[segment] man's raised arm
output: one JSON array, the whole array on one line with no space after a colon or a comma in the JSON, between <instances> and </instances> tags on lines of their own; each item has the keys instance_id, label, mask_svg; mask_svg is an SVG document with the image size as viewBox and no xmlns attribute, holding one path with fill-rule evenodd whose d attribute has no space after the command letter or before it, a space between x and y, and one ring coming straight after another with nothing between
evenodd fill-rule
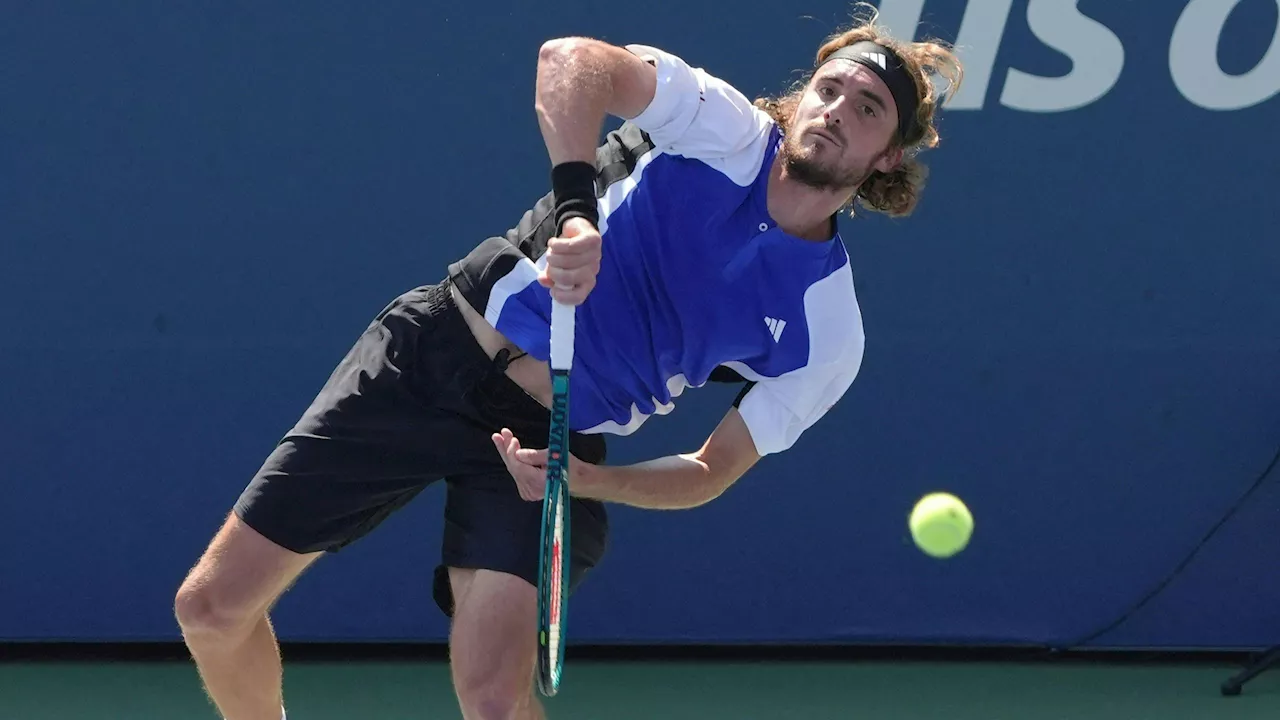
<instances>
[{"instance_id":1,"label":"man's raised arm","mask_svg":"<svg viewBox=\"0 0 1280 720\"><path fill-rule=\"evenodd\" d=\"M588 38L568 37L547 41L540 49L537 65L535 107L552 166L568 162L593 163L606 114L629 120L637 116L652 102L656 88L656 72L654 67L626 49Z\"/></svg>"}]
</instances>

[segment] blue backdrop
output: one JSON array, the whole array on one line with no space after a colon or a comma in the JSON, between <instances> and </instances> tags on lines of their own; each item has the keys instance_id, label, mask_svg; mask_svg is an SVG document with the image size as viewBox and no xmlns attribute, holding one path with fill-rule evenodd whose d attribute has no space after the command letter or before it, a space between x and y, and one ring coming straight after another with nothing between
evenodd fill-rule
<instances>
[{"instance_id":1,"label":"blue backdrop","mask_svg":"<svg viewBox=\"0 0 1280 720\"><path fill-rule=\"evenodd\" d=\"M885 20L959 42L970 65L964 93L942 122L944 145L929 156L933 172L919 215L903 222L872 217L844 223L869 336L865 369L846 398L788 454L768 458L718 502L686 513L615 510L611 554L572 602L574 640L595 642L838 641L867 642L1068 643L1109 624L1170 574L1258 477L1280 445L1280 255L1272 216L1280 180L1280 41L1275 0L1120 3L1113 0L884 1ZM587 0L537 4L501 0L485 3L7 2L0 28L0 474L0 639L176 640L172 594L246 481L372 315L401 290L441 278L446 264L487 235L503 232L546 187L548 166L532 107L535 54L542 40L567 33L665 46L754 94L780 91L809 64L820 39L847 19L846 2L773 3L654 0L644 12L604 12ZM1114 647L1253 647L1280 642L1280 478L1270 477L1155 600L1093 644ZM447 627L430 599L430 570L438 560L442 490L435 488L352 549L319 563L280 604L275 620L284 639L441 640ZM917 496L943 488L967 498L978 520L972 548L947 563L926 559L907 540L906 515ZM714 425L737 388L711 387L685 395L677 412L612 448L617 462L693 449Z\"/></svg>"}]
</instances>

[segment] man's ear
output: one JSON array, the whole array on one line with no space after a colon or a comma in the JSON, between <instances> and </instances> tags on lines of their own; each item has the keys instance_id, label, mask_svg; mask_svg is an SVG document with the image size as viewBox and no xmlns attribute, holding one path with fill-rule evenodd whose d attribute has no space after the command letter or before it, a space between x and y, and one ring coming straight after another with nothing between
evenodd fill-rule
<instances>
[{"instance_id":1,"label":"man's ear","mask_svg":"<svg viewBox=\"0 0 1280 720\"><path fill-rule=\"evenodd\" d=\"M874 169L882 173L887 173L897 168L900 164L904 155L903 148L896 145L882 153L874 165Z\"/></svg>"}]
</instances>

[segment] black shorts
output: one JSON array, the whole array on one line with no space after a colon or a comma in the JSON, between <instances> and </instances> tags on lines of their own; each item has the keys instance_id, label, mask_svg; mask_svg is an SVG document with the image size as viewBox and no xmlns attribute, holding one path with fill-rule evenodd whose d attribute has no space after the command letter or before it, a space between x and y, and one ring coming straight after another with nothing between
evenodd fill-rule
<instances>
[{"instance_id":1,"label":"black shorts","mask_svg":"<svg viewBox=\"0 0 1280 720\"><path fill-rule=\"evenodd\" d=\"M235 513L243 522L279 545L296 552L336 551L360 538L436 480L447 482L441 565L435 569L434 596L441 609L451 617L453 606L446 567L490 569L516 575L536 585L542 503L522 500L490 436L508 426L525 447L546 447L550 412L510 380L477 343L450 294L448 281L401 294L370 323L293 429L278 444L236 502ZM571 583L575 588L604 555L608 537L607 515L602 503L574 498L571 507ZM605 446L602 436L572 434L569 448L579 459L593 463L604 462Z\"/></svg>"}]
</instances>

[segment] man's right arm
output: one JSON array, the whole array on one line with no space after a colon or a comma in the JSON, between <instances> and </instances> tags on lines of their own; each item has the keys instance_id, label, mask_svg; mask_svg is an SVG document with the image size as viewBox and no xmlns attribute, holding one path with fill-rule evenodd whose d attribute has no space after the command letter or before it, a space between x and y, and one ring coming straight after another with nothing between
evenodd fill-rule
<instances>
[{"instance_id":1,"label":"man's right arm","mask_svg":"<svg viewBox=\"0 0 1280 720\"><path fill-rule=\"evenodd\" d=\"M560 302L576 305L584 301L594 285L601 257L595 159L606 115L631 121L650 136L657 150L693 158L701 158L742 185L758 174L766 148L768 118L731 85L692 66L676 55L645 45L619 47L597 40L574 37L547 41L539 52L534 103L550 160L556 236L547 242L546 266L537 280Z\"/></svg>"},{"instance_id":2,"label":"man's right arm","mask_svg":"<svg viewBox=\"0 0 1280 720\"><path fill-rule=\"evenodd\" d=\"M656 72L654 67L626 49L593 39L572 37L547 41L540 49L537 66L535 107L552 166L574 161L594 164L596 151L606 114L629 120L639 115L650 105L656 90Z\"/></svg>"}]
</instances>

